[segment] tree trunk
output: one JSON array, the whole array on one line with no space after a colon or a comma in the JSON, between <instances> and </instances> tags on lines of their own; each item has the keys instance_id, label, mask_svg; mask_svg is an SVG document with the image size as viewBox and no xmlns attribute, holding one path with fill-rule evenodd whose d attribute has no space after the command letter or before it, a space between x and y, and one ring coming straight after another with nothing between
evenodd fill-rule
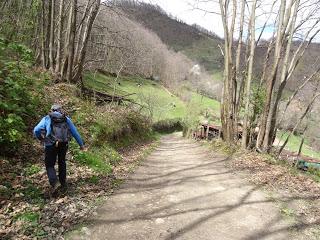
<instances>
[{"instance_id":1,"label":"tree trunk","mask_svg":"<svg viewBox=\"0 0 320 240\"><path fill-rule=\"evenodd\" d=\"M241 5L241 10L240 23L239 27L240 27L239 33L238 44L236 55L236 74L235 93L235 97L234 95L235 103L235 121L237 124L239 116L240 100L242 91L243 74L241 74L241 68L240 64L243 41L242 39L243 37L244 20L245 4L245 0L242 0ZM236 127L236 134L238 137L238 130Z\"/></svg>"},{"instance_id":2,"label":"tree trunk","mask_svg":"<svg viewBox=\"0 0 320 240\"><path fill-rule=\"evenodd\" d=\"M74 64L74 45L76 26L76 22L77 4L77 0L71 1L72 3L70 8L69 23L70 23L69 30L69 35L68 50L67 57L68 55L67 68L67 81L70 82L72 81Z\"/></svg>"},{"instance_id":3,"label":"tree trunk","mask_svg":"<svg viewBox=\"0 0 320 240\"><path fill-rule=\"evenodd\" d=\"M253 61L255 53L255 16L256 4L256 0L254 0L252 4L251 17L249 28L250 28L250 36L251 40L250 45L250 49L249 64L248 69L246 86L245 103L244 123L243 127L242 142L242 146L243 148L247 148L248 138L249 133L251 132L249 128L250 124L249 122L250 120L250 116L249 118L250 112L250 108L249 110L250 104L250 100L251 86L253 71Z\"/></svg>"},{"instance_id":4,"label":"tree trunk","mask_svg":"<svg viewBox=\"0 0 320 240\"><path fill-rule=\"evenodd\" d=\"M303 131L302 136L301 143L300 141L299 149L297 154L297 158L300 157L302 150L305 139L305 133L308 128L308 124L307 124Z\"/></svg>"},{"instance_id":5,"label":"tree trunk","mask_svg":"<svg viewBox=\"0 0 320 240\"><path fill-rule=\"evenodd\" d=\"M264 61L262 75L260 79L259 87L260 89L265 81L267 72L268 63L270 58L271 53L273 44L274 44L274 33L268 45L268 47L266 55Z\"/></svg>"},{"instance_id":6,"label":"tree trunk","mask_svg":"<svg viewBox=\"0 0 320 240\"><path fill-rule=\"evenodd\" d=\"M94 6L91 7L90 13L88 17L88 22L84 33L83 40L81 48L79 55L80 55L79 58L77 65L77 69L76 73L73 78L73 82L77 82L81 77L84 65L88 41L91 33L92 27L100 8L101 0L97 0Z\"/></svg>"},{"instance_id":7,"label":"tree trunk","mask_svg":"<svg viewBox=\"0 0 320 240\"><path fill-rule=\"evenodd\" d=\"M58 29L57 46L56 64L55 72L60 73L61 69L62 54L61 49L62 51L62 45L63 37L62 39L63 27L63 23L64 19L63 15L64 7L65 0L60 0L59 11L59 22Z\"/></svg>"},{"instance_id":8,"label":"tree trunk","mask_svg":"<svg viewBox=\"0 0 320 240\"><path fill-rule=\"evenodd\" d=\"M50 6L51 8L50 13L51 11L50 22L50 29L49 46L49 55L50 69L53 73L54 69L54 38L55 20L55 1L53 0L49 0L51 1Z\"/></svg>"},{"instance_id":9,"label":"tree trunk","mask_svg":"<svg viewBox=\"0 0 320 240\"><path fill-rule=\"evenodd\" d=\"M281 75L280 82L281 82L277 93L275 103L274 103L270 112L271 116L271 121L268 121L268 123L266 129L265 137L264 142L264 149L269 149L272 145L275 137L276 131L276 123L278 107L282 94L287 82L288 78L288 66L291 49L293 37L295 26L297 16L298 8L300 0L296 0L293 15L291 21L289 35L288 43L287 43L285 56L283 62Z\"/></svg>"},{"instance_id":10,"label":"tree trunk","mask_svg":"<svg viewBox=\"0 0 320 240\"><path fill-rule=\"evenodd\" d=\"M83 27L86 21L85 21L87 17L89 10L90 7L90 13L91 11L92 3L89 7L89 5L91 1L92 0L88 0L86 4L85 9L82 16L81 22L79 23L79 27L77 40L75 44L75 62L78 62L80 53L79 53L82 40L82 37Z\"/></svg>"},{"instance_id":11,"label":"tree trunk","mask_svg":"<svg viewBox=\"0 0 320 240\"><path fill-rule=\"evenodd\" d=\"M224 30L225 47L224 58L224 78L223 95L221 103L221 120L222 124L223 138L226 142L230 143L234 143L235 135L234 133L235 129L235 117L234 98L233 100L234 94L234 88L235 74L233 74L234 70L232 62L232 55L233 33L235 20L236 10L236 0L233 1L233 13L230 30L230 32L228 28L228 21L227 17L229 1L219 0L220 4L221 14Z\"/></svg>"},{"instance_id":12,"label":"tree trunk","mask_svg":"<svg viewBox=\"0 0 320 240\"><path fill-rule=\"evenodd\" d=\"M48 8L47 6L48 11L48 15L46 25L46 39L45 43L46 49L46 69L49 69L50 65L50 42L51 24L51 16L52 4L52 0L48 0Z\"/></svg>"},{"instance_id":13,"label":"tree trunk","mask_svg":"<svg viewBox=\"0 0 320 240\"><path fill-rule=\"evenodd\" d=\"M277 33L275 49L273 65L267 85L267 96L263 112L260 123L258 136L257 139L256 146L259 150L262 146L264 141L265 133L266 128L269 116L270 109L271 107L271 103L273 96L274 85L277 77L278 67L280 61L281 55L282 37L284 33L285 30L283 25L285 13L285 10L286 0L281 0L280 10L277 28Z\"/></svg>"},{"instance_id":14,"label":"tree trunk","mask_svg":"<svg viewBox=\"0 0 320 240\"><path fill-rule=\"evenodd\" d=\"M42 67L45 68L46 68L46 45L45 26L45 0L42 0L41 15L41 55Z\"/></svg>"}]
</instances>

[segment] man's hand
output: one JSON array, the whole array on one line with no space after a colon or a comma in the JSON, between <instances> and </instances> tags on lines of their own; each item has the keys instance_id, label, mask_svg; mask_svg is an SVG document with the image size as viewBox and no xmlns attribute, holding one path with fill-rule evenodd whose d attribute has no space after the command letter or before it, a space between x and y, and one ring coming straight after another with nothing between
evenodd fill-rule
<instances>
[{"instance_id":1,"label":"man's hand","mask_svg":"<svg viewBox=\"0 0 320 240\"><path fill-rule=\"evenodd\" d=\"M88 148L87 147L83 145L83 146L80 147L80 150L84 152L87 152L88 150Z\"/></svg>"},{"instance_id":2,"label":"man's hand","mask_svg":"<svg viewBox=\"0 0 320 240\"><path fill-rule=\"evenodd\" d=\"M40 135L40 137L38 138L41 143L43 143L45 139L46 135L46 131L45 130L41 130Z\"/></svg>"}]
</instances>

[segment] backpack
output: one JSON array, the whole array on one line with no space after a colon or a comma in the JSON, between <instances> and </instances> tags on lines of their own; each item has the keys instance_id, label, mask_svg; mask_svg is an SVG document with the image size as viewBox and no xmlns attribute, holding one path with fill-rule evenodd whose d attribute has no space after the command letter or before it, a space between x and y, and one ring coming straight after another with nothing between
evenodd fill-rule
<instances>
[{"instance_id":1,"label":"backpack","mask_svg":"<svg viewBox=\"0 0 320 240\"><path fill-rule=\"evenodd\" d=\"M67 124L67 119L65 115L58 112L54 112L49 114L51 121L51 129L50 140L53 142L69 142L71 139L70 129L68 123Z\"/></svg>"}]
</instances>

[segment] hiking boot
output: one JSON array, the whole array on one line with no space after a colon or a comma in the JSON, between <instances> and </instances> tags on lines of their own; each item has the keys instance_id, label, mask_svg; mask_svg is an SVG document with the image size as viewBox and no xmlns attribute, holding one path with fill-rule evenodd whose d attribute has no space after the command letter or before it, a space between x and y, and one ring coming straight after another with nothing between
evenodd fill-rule
<instances>
[{"instance_id":1,"label":"hiking boot","mask_svg":"<svg viewBox=\"0 0 320 240\"><path fill-rule=\"evenodd\" d=\"M58 188L59 188L60 184L56 183L52 186L51 185L49 192L50 198L56 196Z\"/></svg>"},{"instance_id":2,"label":"hiking boot","mask_svg":"<svg viewBox=\"0 0 320 240\"><path fill-rule=\"evenodd\" d=\"M68 187L67 183L63 183L65 184L61 184L61 193L65 194L67 192L68 188Z\"/></svg>"}]
</instances>

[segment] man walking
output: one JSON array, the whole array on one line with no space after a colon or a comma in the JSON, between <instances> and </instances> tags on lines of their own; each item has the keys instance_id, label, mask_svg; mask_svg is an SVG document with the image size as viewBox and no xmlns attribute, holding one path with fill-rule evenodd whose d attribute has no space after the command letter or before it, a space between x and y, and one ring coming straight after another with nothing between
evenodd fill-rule
<instances>
[{"instance_id":1,"label":"man walking","mask_svg":"<svg viewBox=\"0 0 320 240\"><path fill-rule=\"evenodd\" d=\"M71 119L66 116L63 111L61 106L55 103L51 108L51 109L48 115L43 118L37 125L34 129L34 134L38 140L44 141L45 151L45 164L48 177L51 188L52 194L56 191L58 187L58 180L54 166L58 157L58 173L59 181L61 185L62 189L66 190L66 153L68 148L68 144L71 139L71 136L75 138L80 147L81 150L85 150L84 143L81 137Z\"/></svg>"}]
</instances>

